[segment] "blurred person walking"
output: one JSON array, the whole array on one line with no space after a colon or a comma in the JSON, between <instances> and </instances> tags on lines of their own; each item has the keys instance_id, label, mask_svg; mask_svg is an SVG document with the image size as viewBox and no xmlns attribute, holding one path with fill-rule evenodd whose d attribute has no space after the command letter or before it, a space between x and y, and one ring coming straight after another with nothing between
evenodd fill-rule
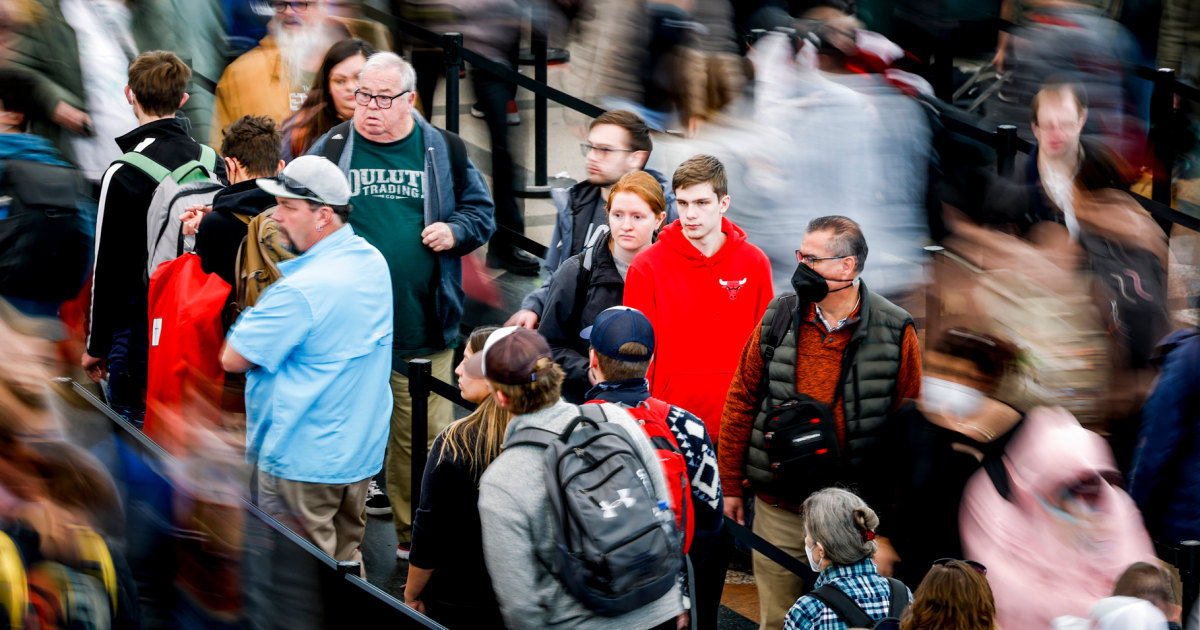
<instances>
[{"instance_id":1,"label":"blurred person walking","mask_svg":"<svg viewBox=\"0 0 1200 630\"><path fill-rule=\"evenodd\" d=\"M219 144L221 133L227 125L245 115L266 115L280 123L302 108L322 61L332 43L350 36L348 29L340 22L330 17L326 0L271 0L267 3L275 13L268 26L268 33L255 48L241 55L224 70L216 87L212 131L212 144Z\"/></svg>"},{"instance_id":2,"label":"blurred person walking","mask_svg":"<svg viewBox=\"0 0 1200 630\"><path fill-rule=\"evenodd\" d=\"M583 251L597 230L608 223L606 208L613 185L627 174L641 171L652 175L661 186L666 214L664 226L678 219L673 188L661 173L645 167L653 148L650 130L641 118L629 111L613 110L600 115L590 123L585 143L580 146L586 161L587 178L568 189L556 188L551 191L557 214L545 263L546 269L552 274L569 258ZM510 317L505 325L519 325L532 329L537 327L545 309L550 287L547 283L525 296L519 310Z\"/></svg>"},{"instance_id":3,"label":"blurred person walking","mask_svg":"<svg viewBox=\"0 0 1200 630\"><path fill-rule=\"evenodd\" d=\"M140 169L117 159L105 172L97 217L95 259L92 275L92 297L87 349L80 362L94 381L107 379L109 404L128 419L139 423L144 413L147 350L149 341L145 276L147 261L146 213L159 182ZM201 156L203 147L187 136L185 126L174 113L189 100L185 89L192 72L174 53L156 51L140 55L129 67L129 82L124 93L140 126L116 140L121 150L142 154L169 172ZM216 164L217 177L225 178L224 164Z\"/></svg>"},{"instance_id":4,"label":"blurred person walking","mask_svg":"<svg viewBox=\"0 0 1200 630\"><path fill-rule=\"evenodd\" d=\"M959 516L964 555L989 567L989 581L996 599L997 620L1003 628L1045 628L1057 617L1065 615L1083 616L1096 601L1110 595L1119 576L1133 562L1154 560L1154 548L1132 500L1119 487L1120 476L1110 450L1101 437L1083 427L1063 408L1039 407L1029 412L1020 430L1007 447L1002 470L979 470L966 485Z\"/></svg>"},{"instance_id":5,"label":"blurred person walking","mask_svg":"<svg viewBox=\"0 0 1200 630\"><path fill-rule=\"evenodd\" d=\"M95 185L97 197L101 180L109 165L125 151L118 139L143 123L131 113L123 89L130 81L128 69L139 53L154 50L175 50L179 48L168 0L31 0L31 18L17 32L8 63L32 71L37 80L36 111L32 111L30 132L50 139L68 160L78 165L86 178Z\"/></svg>"},{"instance_id":6,"label":"blurred person walking","mask_svg":"<svg viewBox=\"0 0 1200 630\"><path fill-rule=\"evenodd\" d=\"M869 248L857 223L841 215L813 219L796 253L797 265L792 282L795 292L775 298L745 344L730 386L721 421L718 448L727 517L745 524L747 483L756 498L753 531L798 559L803 557L800 542L806 521L800 505L807 493L833 483L857 485L865 499L887 509L890 505L887 437L889 417L908 399L917 399L921 388L921 359L915 327L910 314L869 290L861 278ZM804 589L799 577L757 553L752 557L759 594L763 630L783 624L784 614ZM871 545L881 574L890 576L897 558L884 529ZM804 437L798 444L788 440L770 442L767 433Z\"/></svg>"},{"instance_id":7,"label":"blurred person walking","mask_svg":"<svg viewBox=\"0 0 1200 630\"><path fill-rule=\"evenodd\" d=\"M233 326L221 355L225 371L246 374L246 460L255 466L251 496L262 509L290 524L336 561L362 561L360 547L366 526L364 508L368 485L383 463L391 401L388 383L392 334L392 299L387 264L382 255L347 224L352 196L346 178L334 164L316 155L296 159L277 178L256 180L256 185L276 197L278 206L273 216L298 257L278 263L284 275Z\"/></svg>"},{"instance_id":8,"label":"blurred person walking","mask_svg":"<svg viewBox=\"0 0 1200 630\"><path fill-rule=\"evenodd\" d=\"M1005 446L1018 429L1024 414L996 398L1008 377L1017 369L1017 348L1003 339L954 326L933 337L927 350L920 398L905 402L889 422L887 443L896 445L890 454L893 460L887 467L896 503L896 522L891 540L901 559L895 575L907 583L919 584L935 559L963 555L958 528L958 515L964 486L976 470L1000 466Z\"/></svg>"},{"instance_id":9,"label":"blurred person walking","mask_svg":"<svg viewBox=\"0 0 1200 630\"><path fill-rule=\"evenodd\" d=\"M907 586L897 580L881 576L873 560L879 549L876 532L881 520L859 496L840 488L826 488L809 496L802 506L804 534L803 543L809 566L820 574L812 592L799 598L787 613L782 626L786 630L844 630L852 626L830 604L825 591L833 589L850 598L865 616L875 622L886 617L899 618L913 597Z\"/></svg>"},{"instance_id":10,"label":"blurred person walking","mask_svg":"<svg viewBox=\"0 0 1200 630\"><path fill-rule=\"evenodd\" d=\"M1192 328L1171 333L1156 348L1152 361L1159 366L1159 377L1141 411L1141 423L1129 478L1128 492L1142 511L1148 531L1158 539L1171 543L1200 538L1200 409L1200 331Z\"/></svg>"},{"instance_id":11,"label":"blurred person walking","mask_svg":"<svg viewBox=\"0 0 1200 630\"><path fill-rule=\"evenodd\" d=\"M358 78L367 59L377 51L372 46L363 40L351 38L339 41L331 46L325 56L313 85L300 109L288 117L280 126L282 137L282 158L286 163L306 153L315 141L339 123L349 120L353 117L356 106L354 94L358 87Z\"/></svg>"},{"instance_id":12,"label":"blurred person walking","mask_svg":"<svg viewBox=\"0 0 1200 630\"><path fill-rule=\"evenodd\" d=\"M455 371L463 398L479 406L470 415L451 424L435 438L423 475L421 501L413 526L412 547L404 597L405 603L449 628L503 627L503 622L483 556L482 531L478 507L480 477L499 454L503 438L512 414L499 407L490 395L482 370L482 351L487 338L498 328L486 326L475 329L468 339L462 360Z\"/></svg>"},{"instance_id":13,"label":"blurred person walking","mask_svg":"<svg viewBox=\"0 0 1200 630\"><path fill-rule=\"evenodd\" d=\"M987 578L987 568L976 562L946 558L942 558L932 564L914 593L912 601L901 620L900 630L999 630L996 620L995 602Z\"/></svg>"},{"instance_id":14,"label":"blurred person walking","mask_svg":"<svg viewBox=\"0 0 1200 630\"><path fill-rule=\"evenodd\" d=\"M467 156L465 145L458 136L432 126L414 109L416 78L412 65L394 53L377 53L369 58L361 71L354 118L333 128L312 146L310 154L327 156L348 176L356 211L349 221L356 231L382 252L389 265L394 301L395 330L391 382L394 400L387 459L387 497L391 503L398 544L397 559L408 559L411 536L411 402L405 365L414 357L432 360L434 377L449 382L464 302L461 258L484 244L495 231L492 201L482 176ZM450 402L433 396L429 402L429 443L452 421Z\"/></svg>"},{"instance_id":15,"label":"blurred person walking","mask_svg":"<svg viewBox=\"0 0 1200 630\"><path fill-rule=\"evenodd\" d=\"M607 203L608 225L597 229L588 248L564 261L551 279L544 317L538 331L550 344L556 361L566 374L563 386L563 399L578 404L586 401L585 394L594 386L589 369L588 343L579 333L590 326L600 312L622 304L625 280L630 264L635 256L651 246L665 216L665 204L660 186L653 176L643 171L636 171L621 178L612 188Z\"/></svg>"},{"instance_id":16,"label":"blurred person walking","mask_svg":"<svg viewBox=\"0 0 1200 630\"><path fill-rule=\"evenodd\" d=\"M35 79L26 72L15 68L0 68L0 233L0 296L25 314L56 318L62 303L77 296L86 281L92 261L96 208L78 170L71 166L48 140L25 131L29 126L29 113L36 110L34 99Z\"/></svg>"}]
</instances>

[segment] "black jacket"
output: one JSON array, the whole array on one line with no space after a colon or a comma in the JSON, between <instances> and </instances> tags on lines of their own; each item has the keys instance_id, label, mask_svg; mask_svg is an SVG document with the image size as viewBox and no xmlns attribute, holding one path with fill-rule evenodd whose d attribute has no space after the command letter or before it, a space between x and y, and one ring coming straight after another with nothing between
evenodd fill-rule
<instances>
[{"instance_id":1,"label":"black jacket","mask_svg":"<svg viewBox=\"0 0 1200 630\"><path fill-rule=\"evenodd\" d=\"M96 255L93 277L90 332L87 341L88 355L106 358L111 348L113 334L119 331L146 327L148 290L144 278L147 256L146 214L157 184L151 177L134 167L116 161L105 171L99 204L96 233ZM181 120L173 118L148 123L115 140L123 152L137 151L171 170L200 157L200 145L188 136ZM223 161L217 161L217 175L223 182L226 176Z\"/></svg>"},{"instance_id":2,"label":"black jacket","mask_svg":"<svg viewBox=\"0 0 1200 630\"><path fill-rule=\"evenodd\" d=\"M238 249L247 234L247 224L236 217L235 213L248 218L253 218L267 209L277 205L276 198L258 187L256 181L252 179L231 186L217 193L213 200L211 212L202 219L196 237L195 252L200 256L203 271L218 274L232 286L236 286L235 268Z\"/></svg>"},{"instance_id":3,"label":"black jacket","mask_svg":"<svg viewBox=\"0 0 1200 630\"><path fill-rule=\"evenodd\" d=\"M608 246L610 241L606 236L599 244L569 258L558 268L549 284L550 288L546 304L538 330L551 346L554 359L567 374L561 391L565 400L577 404L585 402L585 394L592 387L587 375L589 342L580 337L580 331L591 324L600 312L623 303L624 281L618 271ZM583 295L578 294L580 280L585 278L584 259L591 254L592 270Z\"/></svg>"}]
</instances>

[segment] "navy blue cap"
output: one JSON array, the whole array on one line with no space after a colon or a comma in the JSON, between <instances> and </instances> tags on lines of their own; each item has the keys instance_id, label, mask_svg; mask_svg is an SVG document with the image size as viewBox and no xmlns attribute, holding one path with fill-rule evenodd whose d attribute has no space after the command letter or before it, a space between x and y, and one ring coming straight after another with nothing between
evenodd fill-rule
<instances>
[{"instance_id":1,"label":"navy blue cap","mask_svg":"<svg viewBox=\"0 0 1200 630\"><path fill-rule=\"evenodd\" d=\"M654 350L654 331L648 318L639 310L624 306L616 306L605 310L598 314L592 325L582 330L579 336L590 341L592 347L599 353L617 360L634 363L647 361ZM644 345L648 349L649 355L623 355L619 350L622 344L634 342Z\"/></svg>"}]
</instances>

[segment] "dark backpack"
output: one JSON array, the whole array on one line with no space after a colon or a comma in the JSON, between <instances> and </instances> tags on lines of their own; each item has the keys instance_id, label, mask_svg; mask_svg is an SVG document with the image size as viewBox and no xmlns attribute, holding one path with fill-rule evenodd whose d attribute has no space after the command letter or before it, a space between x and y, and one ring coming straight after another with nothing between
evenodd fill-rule
<instances>
[{"instance_id":1,"label":"dark backpack","mask_svg":"<svg viewBox=\"0 0 1200 630\"><path fill-rule=\"evenodd\" d=\"M92 254L94 227L86 216L80 213L78 204L82 194L83 180L75 168L24 160L5 160L0 181L0 210L8 210L0 221L0 294L36 301L63 301L76 297L85 281Z\"/></svg>"},{"instance_id":2,"label":"dark backpack","mask_svg":"<svg viewBox=\"0 0 1200 630\"><path fill-rule=\"evenodd\" d=\"M841 455L836 422L831 406L802 393L793 392L787 400L769 409L765 408L769 395L769 368L775 351L791 328L799 302L793 292L781 296L766 335L761 339L763 374L760 384L763 410L766 416L763 428L764 444L772 471L772 481L758 489L790 505L800 505L812 492L834 484L839 480ZM847 368L854 356L844 357L834 404L839 402Z\"/></svg>"},{"instance_id":3,"label":"dark backpack","mask_svg":"<svg viewBox=\"0 0 1200 630\"><path fill-rule=\"evenodd\" d=\"M846 624L847 628L869 628L875 630L899 630L901 616L908 605L907 590L904 584L894 578L887 578L891 590L888 615L877 621L872 619L854 600L832 584L826 584L808 594L824 603Z\"/></svg>"},{"instance_id":4,"label":"dark backpack","mask_svg":"<svg viewBox=\"0 0 1200 630\"><path fill-rule=\"evenodd\" d=\"M1078 239L1086 254L1092 271L1105 289L1109 302L1114 332L1119 332L1122 343L1131 353L1132 367L1143 367L1147 365L1154 347L1169 328L1166 306L1167 274L1157 256L1149 250L1123 246L1120 242L1083 232Z\"/></svg>"},{"instance_id":5,"label":"dark backpack","mask_svg":"<svg viewBox=\"0 0 1200 630\"><path fill-rule=\"evenodd\" d=\"M437 127L448 147L452 169L454 194L456 203L460 202L468 184L468 158L465 142L456 134ZM346 121L332 128L329 133L329 137L320 154L336 165L339 161L348 139L348 134L352 133L352 121Z\"/></svg>"},{"instance_id":6,"label":"dark backpack","mask_svg":"<svg viewBox=\"0 0 1200 630\"><path fill-rule=\"evenodd\" d=\"M631 407L627 409L642 428L656 451L663 474L672 496L672 510L675 514L676 526L681 535L683 554L688 552L694 536L694 512L691 485L687 469L687 463L669 423L669 418L672 408L670 404L654 398L648 398L636 407Z\"/></svg>"},{"instance_id":7,"label":"dark backpack","mask_svg":"<svg viewBox=\"0 0 1200 630\"><path fill-rule=\"evenodd\" d=\"M516 431L503 448L527 445L545 449L546 484L555 532L557 554L556 575L575 598L600 616L613 617L638 609L663 597L674 585L681 566L680 541L669 506L659 503L646 467L657 463L643 462L624 428L607 422L602 405L582 405L580 412L561 433L530 427Z\"/></svg>"}]
</instances>

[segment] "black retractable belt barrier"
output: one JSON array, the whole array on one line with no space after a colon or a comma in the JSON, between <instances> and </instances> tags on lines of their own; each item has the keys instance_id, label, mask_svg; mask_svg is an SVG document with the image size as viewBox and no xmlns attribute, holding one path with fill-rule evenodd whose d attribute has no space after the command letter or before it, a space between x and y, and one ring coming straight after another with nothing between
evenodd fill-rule
<instances>
[{"instance_id":1,"label":"black retractable belt barrier","mask_svg":"<svg viewBox=\"0 0 1200 630\"><path fill-rule=\"evenodd\" d=\"M742 542L782 567L803 579L806 588L810 588L816 581L818 574L791 555L775 546L753 532L748 528L727 517L724 519L723 528L736 539Z\"/></svg>"}]
</instances>

